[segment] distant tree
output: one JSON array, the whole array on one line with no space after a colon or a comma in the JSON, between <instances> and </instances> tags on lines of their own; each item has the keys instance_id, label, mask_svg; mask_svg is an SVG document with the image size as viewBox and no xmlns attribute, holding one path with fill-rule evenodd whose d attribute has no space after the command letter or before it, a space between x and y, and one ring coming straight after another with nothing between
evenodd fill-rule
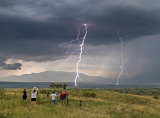
<instances>
[{"instance_id":1,"label":"distant tree","mask_svg":"<svg viewBox=\"0 0 160 118\"><path fill-rule=\"evenodd\" d=\"M50 83L49 87L50 86L52 88L56 88L56 84L54 83Z\"/></svg>"},{"instance_id":2,"label":"distant tree","mask_svg":"<svg viewBox=\"0 0 160 118\"><path fill-rule=\"evenodd\" d=\"M56 88L62 88L62 85L60 84L56 84Z\"/></svg>"},{"instance_id":3,"label":"distant tree","mask_svg":"<svg viewBox=\"0 0 160 118\"><path fill-rule=\"evenodd\" d=\"M66 89L67 86L68 85L64 83L63 85L63 89Z\"/></svg>"},{"instance_id":4,"label":"distant tree","mask_svg":"<svg viewBox=\"0 0 160 118\"><path fill-rule=\"evenodd\" d=\"M68 84L63 83L65 84L61 84L57 83L59 84L52 83L51 82L49 86L52 88L58 88L56 89L61 88L62 88L66 89L67 85Z\"/></svg>"}]
</instances>

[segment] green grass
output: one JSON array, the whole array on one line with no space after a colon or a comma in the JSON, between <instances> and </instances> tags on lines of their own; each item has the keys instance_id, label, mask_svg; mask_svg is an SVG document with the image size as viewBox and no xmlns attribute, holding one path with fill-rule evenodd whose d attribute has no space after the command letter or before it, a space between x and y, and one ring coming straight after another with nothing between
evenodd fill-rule
<instances>
[{"instance_id":1,"label":"green grass","mask_svg":"<svg viewBox=\"0 0 160 118\"><path fill-rule=\"evenodd\" d=\"M52 89L41 89L39 90L39 94L37 100L37 104L38 105L34 106L31 104L30 97L31 89L27 89L28 97L26 101L22 101L22 93L23 89L17 89L15 94L14 89L5 89L4 95L0 99L0 118L64 118L62 117L69 118L159 118L160 116L160 100L149 96L132 95L123 93L112 92L110 91L99 89L100 90L96 89L95 90L91 89L72 89L68 90L69 92L69 97L68 95L69 103L65 104L57 103L55 106L51 104L51 98L47 96L47 91L52 91ZM87 92L96 94L96 98L84 97L83 98L83 94ZM82 107L79 106L80 100L82 100ZM60 93L61 90L56 90Z\"/></svg>"},{"instance_id":2,"label":"green grass","mask_svg":"<svg viewBox=\"0 0 160 118\"><path fill-rule=\"evenodd\" d=\"M160 88L111 88L113 89L108 89L106 90L116 92L125 93L137 95L148 95L155 96L159 95L160 97Z\"/></svg>"}]
</instances>

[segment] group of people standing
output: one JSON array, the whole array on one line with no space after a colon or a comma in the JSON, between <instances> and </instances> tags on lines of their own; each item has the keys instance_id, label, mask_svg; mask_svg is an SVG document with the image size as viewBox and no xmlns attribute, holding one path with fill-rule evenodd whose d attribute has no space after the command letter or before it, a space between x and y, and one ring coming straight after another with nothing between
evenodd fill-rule
<instances>
[{"instance_id":1,"label":"group of people standing","mask_svg":"<svg viewBox=\"0 0 160 118\"><path fill-rule=\"evenodd\" d=\"M65 89L65 91L62 91L58 99L58 101L60 101L62 103L68 103L68 97L67 99L68 93ZM52 104L56 104L57 96L58 93L54 91L53 92L50 96L52 99ZM47 94L47 96L48 96L48 95Z\"/></svg>"},{"instance_id":2,"label":"group of people standing","mask_svg":"<svg viewBox=\"0 0 160 118\"><path fill-rule=\"evenodd\" d=\"M31 101L34 106L36 105L36 100L38 93L38 88L36 87L34 87L31 92ZM24 100L28 99L27 98L27 92L25 88L22 94L23 101Z\"/></svg>"},{"instance_id":3,"label":"group of people standing","mask_svg":"<svg viewBox=\"0 0 160 118\"><path fill-rule=\"evenodd\" d=\"M67 99L68 93L65 89L64 91L62 91L58 99L57 98L57 95L58 93L54 91L53 92L50 96L52 100L52 104L54 104L55 106L56 102L58 100L62 103L66 103L67 102L68 104L68 97ZM38 93L38 88L36 87L34 87L31 92L31 101L34 106L36 105L36 100ZM28 99L27 98L27 92L25 88L22 94L23 101L24 100ZM49 91L47 95L48 97L49 95Z\"/></svg>"}]
</instances>

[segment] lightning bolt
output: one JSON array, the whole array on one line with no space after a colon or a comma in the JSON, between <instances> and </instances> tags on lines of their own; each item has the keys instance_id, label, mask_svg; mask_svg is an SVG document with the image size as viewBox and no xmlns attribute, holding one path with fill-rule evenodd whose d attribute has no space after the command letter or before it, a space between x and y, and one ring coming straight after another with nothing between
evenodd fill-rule
<instances>
[{"instance_id":1,"label":"lightning bolt","mask_svg":"<svg viewBox=\"0 0 160 118\"><path fill-rule=\"evenodd\" d=\"M80 34L79 26L78 29L78 33L77 38L68 42L63 43L59 45L60 47L64 45L69 44L67 54L69 53L69 50L73 43L73 42L78 41L78 43L80 43L80 48L79 48L75 50L71 53L70 54L68 58L65 60L68 61L70 59L75 52L80 51L79 55L79 59L76 64L76 76L74 82L76 87L77 85L77 79L79 79L83 81L80 77L79 74L79 65L82 59L82 57L86 64L86 62L84 56L82 55L84 50L85 54L86 53L89 58L91 62L93 62L87 51L84 49L84 44L87 34L87 24L84 24L85 28L85 34L83 38L79 38ZM79 40L79 39L82 39L81 43Z\"/></svg>"},{"instance_id":2,"label":"lightning bolt","mask_svg":"<svg viewBox=\"0 0 160 118\"><path fill-rule=\"evenodd\" d=\"M120 37L119 33L119 29L118 31L118 37L121 43L121 59L122 61L120 67L121 71L117 79L117 86L119 83L119 79L122 75L124 72L124 66L123 53L123 44L122 37Z\"/></svg>"},{"instance_id":3,"label":"lightning bolt","mask_svg":"<svg viewBox=\"0 0 160 118\"><path fill-rule=\"evenodd\" d=\"M76 65L77 74L75 78L75 86L77 86L77 80L78 78L81 79L79 75L79 63L81 62L83 50L84 44L85 38L86 40L87 32L87 24L84 24L85 28L85 34L83 38L82 43L80 45L80 50L79 59Z\"/></svg>"},{"instance_id":4,"label":"lightning bolt","mask_svg":"<svg viewBox=\"0 0 160 118\"><path fill-rule=\"evenodd\" d=\"M69 50L73 43L73 42L78 41L79 44L79 39L83 39L81 38L79 38L80 33L79 26L78 28L78 33L77 38L68 42L63 43L59 45L60 47L69 43L67 54L69 53ZM75 52L80 51L80 49L78 49L74 50L74 51L70 53L69 57L61 64L60 64L61 66L64 62L68 62L68 61L72 56ZM87 52L87 54L88 54L88 53Z\"/></svg>"},{"instance_id":5,"label":"lightning bolt","mask_svg":"<svg viewBox=\"0 0 160 118\"><path fill-rule=\"evenodd\" d=\"M119 75L117 79L117 86L119 84L119 80L122 76L124 74L124 70L126 72L129 77L130 77L127 71L124 67L124 63L123 52L123 48L124 50L123 45L122 37L120 37L119 33L119 29L118 31L118 37L120 41L121 45L121 55L120 53L121 57L121 63L120 68L121 70Z\"/></svg>"}]
</instances>

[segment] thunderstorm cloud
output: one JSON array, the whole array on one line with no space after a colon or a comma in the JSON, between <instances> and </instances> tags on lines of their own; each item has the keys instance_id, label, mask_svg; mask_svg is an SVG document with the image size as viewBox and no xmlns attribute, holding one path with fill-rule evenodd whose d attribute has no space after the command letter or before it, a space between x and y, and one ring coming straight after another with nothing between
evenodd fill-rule
<instances>
[{"instance_id":1,"label":"thunderstorm cloud","mask_svg":"<svg viewBox=\"0 0 160 118\"><path fill-rule=\"evenodd\" d=\"M23 64L17 62L9 64L5 63L9 59L21 60L29 62L31 61L38 62L43 62L61 60L67 49L66 47L58 47L61 43L76 39L77 35L77 27L79 26L81 33L80 37L83 37L84 31L84 23L88 23L88 32L87 39L85 43L86 48L93 58L94 57L100 56L109 58L109 56L116 60L116 62L111 63L113 68L117 68L116 71L120 71L119 66L121 62L120 58L118 59L120 51L119 42L117 35L117 31L119 30L124 43L124 52L127 59L127 67L130 73L134 73L133 84L139 81L144 82L158 81L160 83L159 77L160 77L159 71L160 66L159 63L160 58L159 53L160 43L159 38L160 40L160 1L156 0L136 0L132 1L126 0L119 0L115 1L107 0L81 0L79 1L71 0L16 0L12 1L8 0L0 0L0 66L1 70L20 70Z\"/></svg>"}]
</instances>

